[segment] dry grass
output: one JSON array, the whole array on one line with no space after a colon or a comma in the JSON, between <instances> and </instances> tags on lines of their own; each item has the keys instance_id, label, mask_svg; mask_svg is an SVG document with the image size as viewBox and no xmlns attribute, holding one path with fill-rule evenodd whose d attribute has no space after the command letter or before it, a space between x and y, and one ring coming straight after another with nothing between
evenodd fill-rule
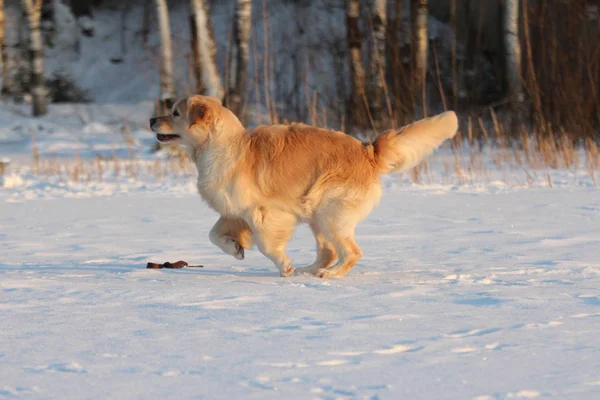
<instances>
[{"instance_id":1,"label":"dry grass","mask_svg":"<svg viewBox=\"0 0 600 400\"><path fill-rule=\"evenodd\" d=\"M520 132L518 146L510 141L496 115L493 119L493 129L487 132L488 141L474 140L472 119L467 120L466 129L435 155L399 178L416 185L474 185L501 182L507 185L526 186L544 184L553 188L552 170L569 171L581 178L588 177L595 187L600 166L600 152L596 143L588 138L578 145L565 133L556 139ZM84 159L76 152L72 158L40 157L33 141L31 170L32 175L45 179L52 177L60 181L81 182L106 182L124 180L150 179L160 182L176 179L194 180L197 172L193 163L183 151L171 152L167 158L146 160L138 159L131 150L127 157L91 158Z\"/></svg>"},{"instance_id":2,"label":"dry grass","mask_svg":"<svg viewBox=\"0 0 600 400\"><path fill-rule=\"evenodd\" d=\"M32 175L43 178L56 177L59 181L86 182L100 182L124 179L136 179L141 176L151 177L159 181L176 178L187 178L195 176L196 172L195 167L184 152L171 152L167 158L161 159L145 160L134 157L134 152L130 150L126 158L120 158L113 155L107 159L97 156L93 158L81 158L77 150L72 158L49 157L45 158L40 157L35 142L32 142L32 164L30 168Z\"/></svg>"},{"instance_id":3,"label":"dry grass","mask_svg":"<svg viewBox=\"0 0 600 400\"><path fill-rule=\"evenodd\" d=\"M195 176L196 169L187 159L172 158L151 160L119 159L88 159L84 160L80 158L68 159L49 158L40 160L30 168L33 175L41 178L56 177L61 181L84 182L100 182L124 179L136 179L141 176L151 177L159 181L176 178L190 178Z\"/></svg>"}]
</instances>

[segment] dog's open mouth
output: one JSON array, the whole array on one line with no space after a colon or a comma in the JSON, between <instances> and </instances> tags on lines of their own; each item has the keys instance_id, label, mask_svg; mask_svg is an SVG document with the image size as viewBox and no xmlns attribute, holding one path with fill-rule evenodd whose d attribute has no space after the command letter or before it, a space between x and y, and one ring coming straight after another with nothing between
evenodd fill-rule
<instances>
[{"instance_id":1,"label":"dog's open mouth","mask_svg":"<svg viewBox=\"0 0 600 400\"><path fill-rule=\"evenodd\" d=\"M160 134L160 133L156 135L158 141L163 142L167 142L175 140L180 138L182 137L178 134Z\"/></svg>"}]
</instances>

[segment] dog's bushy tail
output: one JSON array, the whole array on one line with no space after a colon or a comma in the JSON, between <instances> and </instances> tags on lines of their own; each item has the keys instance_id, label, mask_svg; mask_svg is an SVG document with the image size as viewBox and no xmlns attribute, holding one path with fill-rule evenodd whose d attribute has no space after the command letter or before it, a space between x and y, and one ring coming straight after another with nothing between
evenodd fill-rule
<instances>
[{"instance_id":1,"label":"dog's bushy tail","mask_svg":"<svg viewBox=\"0 0 600 400\"><path fill-rule=\"evenodd\" d=\"M456 115L452 110L432 117L421 120L406 126L397 131L389 131L378 137L373 144L376 161L380 169L380 173L385 174L394 171L400 172L413 168L442 144L445 140L453 137L458 129L458 120Z\"/></svg>"}]
</instances>

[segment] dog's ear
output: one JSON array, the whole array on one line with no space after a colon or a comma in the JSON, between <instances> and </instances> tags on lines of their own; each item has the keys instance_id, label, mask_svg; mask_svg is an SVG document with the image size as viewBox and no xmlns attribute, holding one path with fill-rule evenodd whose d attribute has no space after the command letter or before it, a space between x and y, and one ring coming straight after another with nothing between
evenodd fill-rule
<instances>
[{"instance_id":1,"label":"dog's ear","mask_svg":"<svg viewBox=\"0 0 600 400\"><path fill-rule=\"evenodd\" d=\"M210 126L214 123L215 117L215 112L211 106L207 102L199 100L191 100L188 105L188 119L190 128L194 125L202 125L206 127Z\"/></svg>"}]
</instances>

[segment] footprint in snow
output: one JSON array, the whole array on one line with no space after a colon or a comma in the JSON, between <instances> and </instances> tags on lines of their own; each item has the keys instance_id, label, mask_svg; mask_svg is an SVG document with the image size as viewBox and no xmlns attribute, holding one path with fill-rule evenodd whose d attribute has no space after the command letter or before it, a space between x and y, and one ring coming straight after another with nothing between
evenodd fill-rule
<instances>
[{"instance_id":1,"label":"footprint in snow","mask_svg":"<svg viewBox=\"0 0 600 400\"><path fill-rule=\"evenodd\" d=\"M57 363L35 367L30 369L31 371L40 373L41 372L63 372L81 374L86 374L87 372L84 367L80 364L76 362L72 362L68 363Z\"/></svg>"},{"instance_id":2,"label":"footprint in snow","mask_svg":"<svg viewBox=\"0 0 600 400\"><path fill-rule=\"evenodd\" d=\"M400 345L396 345L389 348L382 349L374 351L375 354L389 355L394 354L410 352L415 352L423 348L422 346L414 346Z\"/></svg>"},{"instance_id":3,"label":"footprint in snow","mask_svg":"<svg viewBox=\"0 0 600 400\"><path fill-rule=\"evenodd\" d=\"M475 336L481 336L497 332L501 330L500 328L491 328L487 329L477 329L465 330L455 331L448 334L443 334L444 337L449 338L463 338Z\"/></svg>"},{"instance_id":4,"label":"footprint in snow","mask_svg":"<svg viewBox=\"0 0 600 400\"><path fill-rule=\"evenodd\" d=\"M584 304L589 305L599 306L600 304L600 299L598 296L594 295L580 295L576 297L583 301Z\"/></svg>"}]
</instances>

